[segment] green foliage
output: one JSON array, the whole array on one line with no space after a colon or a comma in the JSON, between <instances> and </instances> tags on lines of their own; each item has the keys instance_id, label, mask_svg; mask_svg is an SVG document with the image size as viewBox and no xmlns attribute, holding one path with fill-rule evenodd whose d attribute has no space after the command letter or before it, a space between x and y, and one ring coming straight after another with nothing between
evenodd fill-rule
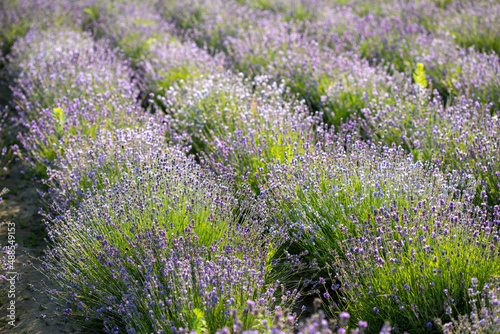
<instances>
[{"instance_id":1,"label":"green foliage","mask_svg":"<svg viewBox=\"0 0 500 334\"><path fill-rule=\"evenodd\" d=\"M436 6L442 9L445 9L453 4L456 0L431 0Z\"/></svg>"},{"instance_id":2,"label":"green foliage","mask_svg":"<svg viewBox=\"0 0 500 334\"><path fill-rule=\"evenodd\" d=\"M415 83L424 89L427 88L427 82L424 69L424 65L421 63L417 63L416 68L413 74L413 78Z\"/></svg>"},{"instance_id":3,"label":"green foliage","mask_svg":"<svg viewBox=\"0 0 500 334\"><path fill-rule=\"evenodd\" d=\"M172 67L167 70L163 70L159 71L158 76L162 79L155 80L154 84L157 88L155 96L158 96L158 94L165 94L171 86L175 85L173 84L181 85L186 82L195 77L202 76L203 74L198 73L195 65L185 65L187 66Z\"/></svg>"},{"instance_id":4,"label":"green foliage","mask_svg":"<svg viewBox=\"0 0 500 334\"><path fill-rule=\"evenodd\" d=\"M64 112L62 108L53 108L54 115L55 129L58 134L62 134L65 123L65 116Z\"/></svg>"},{"instance_id":5,"label":"green foliage","mask_svg":"<svg viewBox=\"0 0 500 334\"><path fill-rule=\"evenodd\" d=\"M467 48L472 47L476 48L479 52L494 52L500 56L500 39L496 32L492 31L482 31L475 27L470 29L465 33L461 31L455 30L451 32L454 37L456 42L460 45ZM471 20L476 24L480 24L477 17L473 17Z\"/></svg>"},{"instance_id":6,"label":"green foliage","mask_svg":"<svg viewBox=\"0 0 500 334\"><path fill-rule=\"evenodd\" d=\"M101 3L96 2L88 7L84 8L82 20L81 24L83 29L91 31L93 35L97 38L103 38L106 34L102 26L99 24L107 10Z\"/></svg>"},{"instance_id":7,"label":"green foliage","mask_svg":"<svg viewBox=\"0 0 500 334\"><path fill-rule=\"evenodd\" d=\"M84 9L84 13L88 15L90 19L96 21L99 19L100 15L100 11L98 7L94 6L90 6L85 8Z\"/></svg>"},{"instance_id":8,"label":"green foliage","mask_svg":"<svg viewBox=\"0 0 500 334\"><path fill-rule=\"evenodd\" d=\"M193 326L193 331L197 333L204 333L208 330L205 318L205 315L203 311L197 308L196 307L193 311L195 318Z\"/></svg>"}]
</instances>

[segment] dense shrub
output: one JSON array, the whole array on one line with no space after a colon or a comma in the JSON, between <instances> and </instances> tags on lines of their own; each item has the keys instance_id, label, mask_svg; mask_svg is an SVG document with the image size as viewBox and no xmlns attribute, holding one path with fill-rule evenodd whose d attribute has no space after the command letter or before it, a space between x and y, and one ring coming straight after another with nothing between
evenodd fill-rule
<instances>
[{"instance_id":1,"label":"dense shrub","mask_svg":"<svg viewBox=\"0 0 500 334\"><path fill-rule=\"evenodd\" d=\"M13 89L19 120L26 130L18 136L28 156L28 160L33 164L40 175L45 175L46 164L50 163L56 156L64 154L64 146L69 136L95 135L98 129L135 126L147 119L144 112L135 101L138 92L131 80L131 71L128 65L102 43L96 43L86 34L70 31L62 30L58 32L52 31L43 32L33 31L15 44L10 65L12 72L18 72Z\"/></svg>"},{"instance_id":2,"label":"dense shrub","mask_svg":"<svg viewBox=\"0 0 500 334\"><path fill-rule=\"evenodd\" d=\"M260 76L251 81L241 74L236 76L229 73L192 79L185 84L172 86L160 100L164 108L172 119L168 121L172 134L172 138L177 142L185 142L193 147L203 161L209 164L217 173L232 176L237 182L250 183L257 191L257 181L266 175L267 162L288 159L297 154L313 148L317 138L316 127L320 125L318 117L310 116L304 103L295 99L283 83L277 83L264 76Z\"/></svg>"},{"instance_id":3,"label":"dense shrub","mask_svg":"<svg viewBox=\"0 0 500 334\"><path fill-rule=\"evenodd\" d=\"M364 115L374 140L381 140L389 144L394 143L403 145L419 159L435 162L443 169L450 168L474 175L479 181L477 190L476 203L486 202L491 205L499 205L500 173L500 166L498 160L500 144L499 137L500 124L497 116L491 116L491 106L481 104L465 97L455 99L445 106L443 101L437 96L430 97L430 92L417 85L402 90L395 94L396 103L392 105L386 104L382 101L370 103L369 107L363 110Z\"/></svg>"},{"instance_id":4,"label":"dense shrub","mask_svg":"<svg viewBox=\"0 0 500 334\"><path fill-rule=\"evenodd\" d=\"M131 333L158 330L169 332L182 329L214 331L226 325L232 325L232 319L226 310L235 309L245 328L253 328L256 320L245 311L247 300L252 300L273 313L274 306L291 307L295 299L295 293L285 294L277 300L273 294L280 289L279 282L269 284L271 257L280 240L279 234L263 233L263 217L243 193L233 193L230 185L198 167L184 152L164 146L161 150L146 150L139 145L127 147L128 157L137 157L126 161L126 166L117 169L108 177L102 179L102 190L94 189L79 206L51 219L47 226L54 246L47 255L48 274L60 283L60 290L53 293L69 302L67 313L79 313L83 318L103 320L107 331L124 330ZM124 143L143 137L145 147L152 140L163 140L158 136L152 139L147 131L132 132L128 130L119 135ZM103 134L88 151L99 152L110 135ZM121 163L124 157L106 157L103 152L101 158L112 163Z\"/></svg>"},{"instance_id":5,"label":"dense shrub","mask_svg":"<svg viewBox=\"0 0 500 334\"><path fill-rule=\"evenodd\" d=\"M499 311L498 288L498 279L493 279L481 286L476 278L472 278L471 288L467 290L468 297L472 310L469 314L462 314L455 318L450 322L443 324L441 319L436 319L436 322L444 334L457 333L495 333L500 325L498 315Z\"/></svg>"},{"instance_id":6,"label":"dense shrub","mask_svg":"<svg viewBox=\"0 0 500 334\"><path fill-rule=\"evenodd\" d=\"M388 147L382 148L357 141L344 145L342 141L335 140L326 151L316 151L269 167L269 184L265 190L265 194L281 211L287 224L293 225L292 234L294 240L291 249L296 248L296 252L308 252L310 260L318 261L320 268L331 262L332 251L339 251L340 242L360 233L359 229L367 224L366 228L375 231L379 226L373 216L373 210L385 210L394 205L398 210L409 210L417 202L425 200L431 206L443 201L447 203L453 198L456 187L463 186L464 179L458 175L451 176L452 181L448 181L446 176L429 165L416 162L401 149Z\"/></svg>"},{"instance_id":7,"label":"dense shrub","mask_svg":"<svg viewBox=\"0 0 500 334\"><path fill-rule=\"evenodd\" d=\"M370 330L378 330L387 319L400 331L424 332L436 327L435 318L440 318L449 322L450 317L470 311L467 292L474 277L482 285L498 272L500 263L498 256L498 234L496 226L498 219L498 208L492 216L470 204L472 197L466 194L448 202L444 201L435 206L427 200L415 202L406 210L399 210L395 204L373 211L373 219L376 223L376 230L366 226L367 222L356 233L352 233L342 245L332 269L340 286L332 286L347 302L346 310L354 315L353 320L359 319L368 320ZM332 305L333 310L339 306Z\"/></svg>"},{"instance_id":8,"label":"dense shrub","mask_svg":"<svg viewBox=\"0 0 500 334\"><path fill-rule=\"evenodd\" d=\"M72 206L77 205L94 191L105 189L110 183L114 183L124 173L129 171L132 163L137 163L148 160L158 152L163 151L167 141L159 139L165 134L165 127L151 119L149 124L142 128L117 129L113 131L101 130L96 133L95 139L90 136L72 136L68 138L65 147L64 155L57 157L47 169L47 179L42 181L48 186L48 192L44 195L47 201L60 210L68 209Z\"/></svg>"}]
</instances>

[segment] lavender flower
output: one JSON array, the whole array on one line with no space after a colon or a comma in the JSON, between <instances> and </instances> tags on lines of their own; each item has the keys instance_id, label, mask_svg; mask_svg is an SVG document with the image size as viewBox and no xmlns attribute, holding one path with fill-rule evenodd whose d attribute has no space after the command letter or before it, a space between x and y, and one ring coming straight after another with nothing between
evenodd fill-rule
<instances>
[{"instance_id":1,"label":"lavender flower","mask_svg":"<svg viewBox=\"0 0 500 334\"><path fill-rule=\"evenodd\" d=\"M357 141L346 144L341 136L327 145L327 152L318 150L278 164L268 165L269 181L263 192L272 204L278 207L283 214L283 219L293 226L292 236L301 251L307 250L309 258L316 258L321 268L330 262L329 255L332 249L338 249L338 243L352 235L362 235L370 231L378 233L378 218L373 216L373 210L381 210L386 218L396 224L403 224L418 201L425 201L428 206L438 205L439 201L451 201L456 187L463 187L469 195L474 189L470 179L457 174L446 176L438 171L432 166L416 162L400 148L383 148ZM367 252L366 248L361 249L359 244L344 256L355 259ZM393 206L395 211L388 211Z\"/></svg>"}]
</instances>

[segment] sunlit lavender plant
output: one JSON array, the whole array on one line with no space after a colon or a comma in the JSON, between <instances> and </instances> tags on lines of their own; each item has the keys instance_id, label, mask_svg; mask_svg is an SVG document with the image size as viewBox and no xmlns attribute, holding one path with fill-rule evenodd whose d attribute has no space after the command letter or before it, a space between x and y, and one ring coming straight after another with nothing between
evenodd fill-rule
<instances>
[{"instance_id":1,"label":"sunlit lavender plant","mask_svg":"<svg viewBox=\"0 0 500 334\"><path fill-rule=\"evenodd\" d=\"M357 4L347 4L343 6L327 6L320 20L310 25L309 30L310 37L327 46L338 53L347 52L354 52L360 56L372 62L392 62L398 71L403 71L407 61L406 56L413 39L420 34L430 34L423 23L434 13L433 6L425 5L416 6L415 2L397 1L386 2L382 1L369 2L365 1L358 1Z\"/></svg>"},{"instance_id":2,"label":"sunlit lavender plant","mask_svg":"<svg viewBox=\"0 0 500 334\"><path fill-rule=\"evenodd\" d=\"M224 61L223 54L219 54L213 57L205 51L201 49L193 42L187 42L183 43L171 37L169 41L150 39L147 43L147 49L141 58L140 65L144 72L143 82L147 91L160 98L167 93L168 89L176 83L181 85L190 79L199 76L208 76L212 74L223 73L227 72L223 69Z\"/></svg>"},{"instance_id":3,"label":"sunlit lavender plant","mask_svg":"<svg viewBox=\"0 0 500 334\"><path fill-rule=\"evenodd\" d=\"M60 282L60 291L52 291L68 303L66 313L76 313L87 319L102 321L108 333L124 330L130 333L150 331L181 332L185 329L212 332L227 325L232 327L233 321L228 309L235 309L245 328L253 328L255 320L247 309L247 301L251 300L273 313L275 306L292 307L297 293L285 293L277 300L275 294L281 290L279 282L268 285L271 257L275 248L280 244L280 233L263 233L259 210L243 193L234 193L229 184L197 166L193 160L174 148L165 147L159 151L147 151L128 161L128 165L115 179L103 180L106 187L100 191L96 190L80 206L50 220L48 227L53 246L46 256L47 274ZM143 132L146 142L149 135ZM237 209L242 204L246 209Z\"/></svg>"},{"instance_id":4,"label":"sunlit lavender plant","mask_svg":"<svg viewBox=\"0 0 500 334\"><path fill-rule=\"evenodd\" d=\"M63 154L66 141L71 136L95 135L98 129L135 126L142 123L147 117L136 101L137 91L131 79L131 71L127 64L122 61L102 44L96 43L86 34L63 30L59 32L34 32L29 34L15 46L11 65L12 71L20 71L14 87L14 96L19 103L16 107L21 122L27 130L18 137L28 154L27 160L34 165L37 171L43 175L47 164L56 157Z\"/></svg>"},{"instance_id":5,"label":"sunlit lavender plant","mask_svg":"<svg viewBox=\"0 0 500 334\"><path fill-rule=\"evenodd\" d=\"M498 135L500 127L498 117L491 115L490 106L481 104L463 97L455 99L445 107L442 99L435 95L431 97L430 92L419 85L405 87L395 93L393 106L382 101L370 103L368 108L363 111L368 127L364 132L371 133L373 140L381 140L387 143L401 144L415 155L419 159L435 162L443 169L449 168L458 170L474 175L479 181L477 190L476 203L486 202L491 205L499 204L500 174L500 167L498 159L500 144Z\"/></svg>"},{"instance_id":6,"label":"sunlit lavender plant","mask_svg":"<svg viewBox=\"0 0 500 334\"><path fill-rule=\"evenodd\" d=\"M207 163L219 173L232 176L238 182L248 182L256 189L257 181L266 175L267 162L289 160L292 156L313 148L318 136L317 131L322 129L319 117L310 116L303 102L295 100L283 82L277 83L264 76L256 77L252 82L241 75L235 76L230 73L191 80L186 85L170 87L162 102L172 118L170 122L176 141L185 141L192 144L202 160Z\"/></svg>"},{"instance_id":7,"label":"sunlit lavender plant","mask_svg":"<svg viewBox=\"0 0 500 334\"><path fill-rule=\"evenodd\" d=\"M422 27L430 32L435 32L439 27L434 23L442 18L443 10L434 0L426 1L384 0L366 1L362 1L350 2L345 5L351 7L359 16L367 16L372 15L381 18L387 18L395 22L396 29L400 29L405 27L400 26L400 21L409 28L402 30L407 32L414 31L423 31Z\"/></svg>"},{"instance_id":8,"label":"sunlit lavender plant","mask_svg":"<svg viewBox=\"0 0 500 334\"><path fill-rule=\"evenodd\" d=\"M39 119L26 125L27 131L17 136L27 155L26 160L42 177L46 172L46 168L54 159L65 156L65 146L71 136L87 136L94 137L101 128L112 129L116 127L133 127L144 123L146 116L143 110L135 103L124 103L122 98L112 94L99 94L89 101L83 98L73 100L66 108L55 108L45 109L39 113Z\"/></svg>"},{"instance_id":9,"label":"sunlit lavender plant","mask_svg":"<svg viewBox=\"0 0 500 334\"><path fill-rule=\"evenodd\" d=\"M75 98L94 98L96 94L115 92L124 100L133 99L137 96L137 92L131 79L132 73L128 64L120 59L106 44L94 42L89 34L62 29L64 30L32 31L16 43L9 58L10 71L16 74L13 94L18 103L18 111L26 122L38 119L38 112L45 108L53 108L60 107L61 100L66 99L66 105L71 104Z\"/></svg>"},{"instance_id":10,"label":"sunlit lavender plant","mask_svg":"<svg viewBox=\"0 0 500 334\"><path fill-rule=\"evenodd\" d=\"M197 43L201 47L207 47L213 51L225 51L225 41L228 36L234 36L239 28L246 28L250 30L259 19L270 16L271 12L258 10L234 1L210 0L197 1L191 0L181 2L170 0L166 1L157 1L157 8L165 19L175 24L181 31L186 36Z\"/></svg>"},{"instance_id":11,"label":"sunlit lavender plant","mask_svg":"<svg viewBox=\"0 0 500 334\"><path fill-rule=\"evenodd\" d=\"M377 223L372 216L373 209L384 209L394 205L400 210L409 209L418 201L426 201L435 205L440 201L449 202L453 196L453 189L463 181L459 175L452 176L452 183L446 180L446 176L429 166L415 161L400 148L383 148L361 142L346 143L334 141L326 151L315 151L269 167L269 181L263 192L267 198L279 208L285 221L293 226L292 232L293 242L288 250L295 253L306 252L310 261L316 261L321 269L331 261L331 251L339 249L339 243L357 233L358 229L366 223L368 229L376 230Z\"/></svg>"},{"instance_id":12,"label":"sunlit lavender plant","mask_svg":"<svg viewBox=\"0 0 500 334\"><path fill-rule=\"evenodd\" d=\"M246 5L226 2L215 9L215 2L205 2L194 4L182 4L183 10L175 10L183 15L191 11L199 11L200 18L193 14L194 22L188 23L179 23L198 44L202 45L215 36L217 43L208 42L216 50L227 53L227 64L252 77L258 75L268 75L279 81L283 78L294 93L298 93L316 110L320 109L329 123L339 124L341 119L349 116L363 107L365 101L374 95L388 93L392 89L393 79L387 75L388 68L371 68L367 61L362 61L352 54L340 55L316 42L314 38L305 32L308 28L307 23L288 22L279 14L250 8ZM214 27L214 23L222 17L228 17ZM167 6L171 15L174 7ZM330 85L336 85L338 89L330 89ZM245 15L240 15L242 10L246 10Z\"/></svg>"},{"instance_id":13,"label":"sunlit lavender plant","mask_svg":"<svg viewBox=\"0 0 500 334\"><path fill-rule=\"evenodd\" d=\"M273 1L269 0L235 0L252 8L256 8L262 10L268 10L274 13L282 13L282 19L286 21L308 21L315 20L321 13L322 8L327 4L321 0L293 0L289 1L285 0L277 0Z\"/></svg>"},{"instance_id":14,"label":"sunlit lavender plant","mask_svg":"<svg viewBox=\"0 0 500 334\"><path fill-rule=\"evenodd\" d=\"M471 48L469 49L461 48L456 45L451 37L447 35L430 38L424 34L415 39L415 44L412 48L410 55L413 64L412 68L416 69L418 63L424 64L425 70L433 84L434 88L438 89L442 96L454 98L464 96L477 100L483 103L493 103L498 109L500 101L500 81L498 73L500 72L500 60L496 54L492 54L480 53Z\"/></svg>"},{"instance_id":15,"label":"sunlit lavender plant","mask_svg":"<svg viewBox=\"0 0 500 334\"><path fill-rule=\"evenodd\" d=\"M308 34L320 43L328 46L338 54L344 52L353 52L373 63L388 63L393 65L386 68L391 71L409 72L416 69L418 63L424 63L433 85L445 97L451 95L456 96L469 94L469 97L479 98L486 103L493 102L497 105L499 100L498 63L497 55L491 55L458 46L449 32L445 24L436 29L434 22L441 17L452 20L463 13L462 7L470 6L466 4L457 4L454 10L446 12L427 2L418 3L408 2L389 3L382 1L374 6L373 2L366 2L365 5L369 6L369 11L363 14L359 13L360 6L333 8L326 9L332 13L326 18L308 26ZM480 12L493 4L484 4L476 11ZM477 26L477 22L470 25ZM489 28L481 27L480 30Z\"/></svg>"},{"instance_id":16,"label":"sunlit lavender plant","mask_svg":"<svg viewBox=\"0 0 500 334\"><path fill-rule=\"evenodd\" d=\"M136 67L139 60L148 49L148 40L153 39L157 39L161 40L169 37L169 32L173 31L173 26L164 20L154 8L154 1L143 1L139 2L126 0L111 2L97 0L84 9L86 20L85 25L87 29L91 30L95 37L107 39L111 45L120 48L123 53L131 60L132 67Z\"/></svg>"},{"instance_id":17,"label":"sunlit lavender plant","mask_svg":"<svg viewBox=\"0 0 500 334\"><path fill-rule=\"evenodd\" d=\"M92 19L90 26L105 38L110 39L112 45L119 47L131 60L132 66L136 71L135 76L138 80L141 88L143 101L147 102L150 92L156 96L174 84L198 75L222 72L224 57L220 54L213 57L198 47L193 41L186 41L182 42L174 37L175 30L172 24L159 15L154 6L154 2L143 2L138 4L132 1L113 2L98 2L86 9Z\"/></svg>"},{"instance_id":18,"label":"sunlit lavender plant","mask_svg":"<svg viewBox=\"0 0 500 334\"><path fill-rule=\"evenodd\" d=\"M367 326L367 322L359 321L357 328L348 328L347 326L350 315L346 312L339 313L338 321L334 319L328 318L322 310L317 311L312 315L299 321L297 315L290 313L287 309L283 312L276 312L272 319L264 312L254 305L248 309L259 317L260 322L258 329L250 330L242 330L241 326L232 332L236 334L254 334L265 333L288 334L294 333L307 334L330 334L337 333L342 334L346 333L359 334L363 334ZM216 332L216 334L224 334L231 333L230 329L226 327ZM316 300L320 303L322 301Z\"/></svg>"},{"instance_id":19,"label":"sunlit lavender plant","mask_svg":"<svg viewBox=\"0 0 500 334\"><path fill-rule=\"evenodd\" d=\"M57 207L59 211L66 209L73 205L77 205L93 191L105 189L109 183L114 183L123 173L128 172L131 164L149 160L158 152L162 151L167 144L164 138L165 127L153 119L143 128L137 128L106 130L98 131L94 138L90 136L72 136L68 138L65 147L64 155L58 156L47 169L47 179L42 181L49 187L48 191L44 196L52 205Z\"/></svg>"},{"instance_id":20,"label":"sunlit lavender plant","mask_svg":"<svg viewBox=\"0 0 500 334\"><path fill-rule=\"evenodd\" d=\"M262 74L267 74L278 80L284 79L293 92L297 93L306 100L313 110L321 110L324 114L324 118L328 123L338 125L342 118L345 119L358 112L368 100L380 94L390 93L397 80L387 74L388 70L382 67L371 67L368 62L351 53L347 54L338 54L332 50L323 46L302 31L301 26L293 22L282 22L278 20L264 19L259 22L257 28L251 30L240 29L237 36L227 38L226 46L228 57L236 68L251 76Z\"/></svg>"},{"instance_id":21,"label":"sunlit lavender plant","mask_svg":"<svg viewBox=\"0 0 500 334\"><path fill-rule=\"evenodd\" d=\"M268 93L271 97L273 92L286 91L284 84L268 83L266 77L257 77L254 82L265 89L259 92L264 101L261 105L253 98L250 105L243 105L233 123L228 124L232 131L219 127L210 132L215 141L211 152L206 152L204 159L219 173L230 176L239 182L250 183L255 191L259 192L258 184L264 182L267 176L267 162L288 161L293 157L310 150L314 150L315 145L322 136L321 117L310 116L304 104L284 101L276 104L268 103L265 98Z\"/></svg>"},{"instance_id":22,"label":"sunlit lavender plant","mask_svg":"<svg viewBox=\"0 0 500 334\"><path fill-rule=\"evenodd\" d=\"M447 15L443 16L440 22L441 29L449 31L455 38L455 42L465 47L469 47L473 46L479 51L484 52L488 52L492 51L500 55L500 37L499 39L500 29L498 23L498 18L500 14L500 4L493 1L479 1L474 3L467 1L457 1L447 8Z\"/></svg>"},{"instance_id":23,"label":"sunlit lavender plant","mask_svg":"<svg viewBox=\"0 0 500 334\"><path fill-rule=\"evenodd\" d=\"M79 22L78 14L79 10L79 3L65 0L56 0L52 1L40 0L29 1L23 0L13 0L0 3L0 49L4 55L9 54L12 46L18 38L22 38L26 34L30 28L40 29L44 29L62 24L63 22L67 25L71 24L77 26Z\"/></svg>"}]
</instances>

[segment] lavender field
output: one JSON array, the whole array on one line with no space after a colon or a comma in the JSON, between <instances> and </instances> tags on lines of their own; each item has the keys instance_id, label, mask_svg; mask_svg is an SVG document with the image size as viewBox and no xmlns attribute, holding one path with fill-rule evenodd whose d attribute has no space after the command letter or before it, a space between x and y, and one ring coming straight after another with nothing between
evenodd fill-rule
<instances>
[{"instance_id":1,"label":"lavender field","mask_svg":"<svg viewBox=\"0 0 500 334\"><path fill-rule=\"evenodd\" d=\"M1 0L0 5L0 222L0 333L304 333L500 333L500 1L491 0Z\"/></svg>"}]
</instances>

